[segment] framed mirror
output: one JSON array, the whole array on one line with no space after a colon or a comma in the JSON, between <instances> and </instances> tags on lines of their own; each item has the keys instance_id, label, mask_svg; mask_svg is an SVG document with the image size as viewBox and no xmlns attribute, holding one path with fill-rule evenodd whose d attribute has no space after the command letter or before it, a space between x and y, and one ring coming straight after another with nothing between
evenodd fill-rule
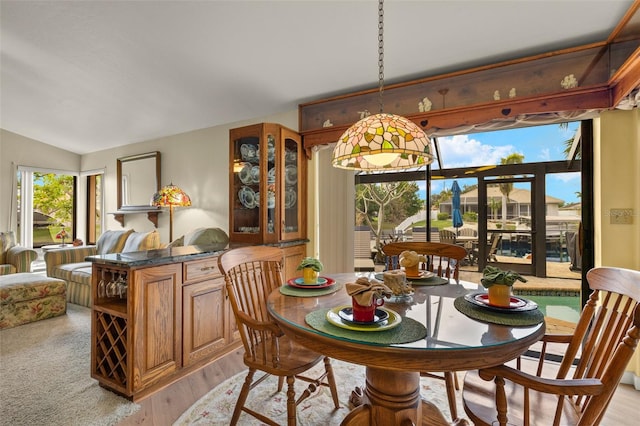
<instances>
[{"instance_id":1,"label":"framed mirror","mask_svg":"<svg viewBox=\"0 0 640 426\"><path fill-rule=\"evenodd\" d=\"M154 209L150 205L150 201L154 193L160 190L161 174L160 152L156 151L148 153L119 158L117 160L117 196L118 210L145 210Z\"/></svg>"}]
</instances>

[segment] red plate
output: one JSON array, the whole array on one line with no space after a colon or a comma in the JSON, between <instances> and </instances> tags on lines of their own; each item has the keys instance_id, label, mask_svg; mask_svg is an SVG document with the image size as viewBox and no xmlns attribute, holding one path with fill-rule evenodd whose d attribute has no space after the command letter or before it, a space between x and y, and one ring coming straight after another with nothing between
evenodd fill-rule
<instances>
[{"instance_id":1,"label":"red plate","mask_svg":"<svg viewBox=\"0 0 640 426\"><path fill-rule=\"evenodd\" d=\"M536 303L532 301L515 296L511 296L510 301L511 302L509 307L505 307L489 304L488 293L473 293L471 294L467 294L463 297L470 303L496 311L501 312L522 312L537 309L538 307Z\"/></svg>"},{"instance_id":2,"label":"red plate","mask_svg":"<svg viewBox=\"0 0 640 426\"><path fill-rule=\"evenodd\" d=\"M288 280L287 283L289 286L297 288L314 289L318 289L328 287L335 284L335 280L327 277L318 277L318 280L316 284L304 284L303 278L293 278Z\"/></svg>"},{"instance_id":3,"label":"red plate","mask_svg":"<svg viewBox=\"0 0 640 426\"><path fill-rule=\"evenodd\" d=\"M522 299L516 297L510 296L510 306L503 306L495 305L490 303L488 294L482 294L478 294L475 296L475 300L486 305L494 307L499 307L505 309L515 309L520 308L526 305L526 301Z\"/></svg>"}]
</instances>

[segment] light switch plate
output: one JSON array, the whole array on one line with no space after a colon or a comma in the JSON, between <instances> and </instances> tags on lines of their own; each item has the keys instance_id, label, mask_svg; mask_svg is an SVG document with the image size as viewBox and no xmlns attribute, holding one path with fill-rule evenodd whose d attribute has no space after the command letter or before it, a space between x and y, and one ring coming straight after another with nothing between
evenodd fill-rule
<instances>
[{"instance_id":1,"label":"light switch plate","mask_svg":"<svg viewBox=\"0 0 640 426\"><path fill-rule=\"evenodd\" d=\"M610 209L610 224L633 224L633 209Z\"/></svg>"}]
</instances>

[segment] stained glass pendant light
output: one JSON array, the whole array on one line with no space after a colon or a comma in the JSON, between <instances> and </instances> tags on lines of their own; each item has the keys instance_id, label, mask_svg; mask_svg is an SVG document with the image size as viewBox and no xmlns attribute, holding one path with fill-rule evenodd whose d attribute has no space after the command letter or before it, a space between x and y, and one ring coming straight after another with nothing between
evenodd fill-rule
<instances>
[{"instance_id":1,"label":"stained glass pendant light","mask_svg":"<svg viewBox=\"0 0 640 426\"><path fill-rule=\"evenodd\" d=\"M418 167L432 163L434 159L431 143L425 133L414 123L404 117L383 112L383 105L382 98L384 83L383 14L383 0L379 0L378 44L379 86L379 101L380 113L364 117L349 128L345 132L339 139L334 149L332 163L334 167L349 169L370 171L412 168Z\"/></svg>"},{"instance_id":2,"label":"stained glass pendant light","mask_svg":"<svg viewBox=\"0 0 640 426\"><path fill-rule=\"evenodd\" d=\"M173 242L173 207L184 207L191 206L191 201L189 196L180 188L172 184L163 187L157 192L152 195L151 206L169 207L170 211L170 232L169 241Z\"/></svg>"}]
</instances>

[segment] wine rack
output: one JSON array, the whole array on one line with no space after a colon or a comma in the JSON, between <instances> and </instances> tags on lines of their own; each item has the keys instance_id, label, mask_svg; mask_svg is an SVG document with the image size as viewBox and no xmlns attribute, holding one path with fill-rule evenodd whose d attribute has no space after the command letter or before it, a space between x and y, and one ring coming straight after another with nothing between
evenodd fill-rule
<instances>
[{"instance_id":1,"label":"wine rack","mask_svg":"<svg viewBox=\"0 0 640 426\"><path fill-rule=\"evenodd\" d=\"M127 334L128 334L127 320L119 316L104 312L98 311L94 311L96 328L95 367L95 373L105 380L109 381L114 386L126 392L128 384Z\"/></svg>"}]
</instances>

